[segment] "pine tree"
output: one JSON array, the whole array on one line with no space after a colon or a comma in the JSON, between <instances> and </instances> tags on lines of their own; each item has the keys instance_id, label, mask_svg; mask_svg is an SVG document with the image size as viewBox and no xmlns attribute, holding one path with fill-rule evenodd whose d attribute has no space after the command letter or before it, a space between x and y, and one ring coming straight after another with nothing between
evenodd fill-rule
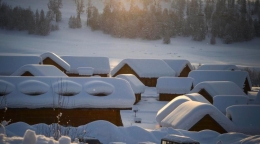
<instances>
[{"instance_id":1,"label":"pine tree","mask_svg":"<svg viewBox=\"0 0 260 144\"><path fill-rule=\"evenodd\" d=\"M49 3L47 4L50 12L51 11L54 13L55 17L55 21L57 22L61 21L62 17L62 15L60 9L61 7L62 9L62 0L49 0Z\"/></svg>"},{"instance_id":2,"label":"pine tree","mask_svg":"<svg viewBox=\"0 0 260 144\"><path fill-rule=\"evenodd\" d=\"M213 34L211 35L210 44L214 45L215 43L216 45L216 38Z\"/></svg>"}]
</instances>

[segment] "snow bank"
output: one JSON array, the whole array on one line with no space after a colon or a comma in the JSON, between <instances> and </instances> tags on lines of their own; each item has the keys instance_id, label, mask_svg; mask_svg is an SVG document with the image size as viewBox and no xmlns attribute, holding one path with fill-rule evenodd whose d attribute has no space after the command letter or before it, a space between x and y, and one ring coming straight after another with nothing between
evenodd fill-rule
<instances>
[{"instance_id":1,"label":"snow bank","mask_svg":"<svg viewBox=\"0 0 260 144\"><path fill-rule=\"evenodd\" d=\"M193 101L189 101L185 102L180 105L166 117L161 121L161 125L164 127L172 127L176 129L181 129L188 130L207 114L208 114L218 123L228 132L231 132L235 130L234 124L217 109L213 106L214 105Z\"/></svg>"},{"instance_id":2,"label":"snow bank","mask_svg":"<svg viewBox=\"0 0 260 144\"><path fill-rule=\"evenodd\" d=\"M222 64L204 64L200 66L199 66L197 70L239 70L239 69L236 65Z\"/></svg>"},{"instance_id":3,"label":"snow bank","mask_svg":"<svg viewBox=\"0 0 260 144\"><path fill-rule=\"evenodd\" d=\"M0 75L10 75L18 69L23 66L27 64L37 64L41 63L41 59L40 57L35 55L36 56L30 55L17 55L13 54L11 55L0 55Z\"/></svg>"},{"instance_id":4,"label":"snow bank","mask_svg":"<svg viewBox=\"0 0 260 144\"><path fill-rule=\"evenodd\" d=\"M258 105L233 105L235 106L231 106L226 109L226 116L231 119L236 126L238 131L247 134L260 134L260 116L259 114L260 110L260 106Z\"/></svg>"},{"instance_id":5,"label":"snow bank","mask_svg":"<svg viewBox=\"0 0 260 144\"><path fill-rule=\"evenodd\" d=\"M47 59L45 58L50 58L51 59L62 67L67 71L71 70L70 69L70 65L60 57L54 53L52 52L47 52L40 55L40 56L42 60Z\"/></svg>"},{"instance_id":6,"label":"snow bank","mask_svg":"<svg viewBox=\"0 0 260 144\"><path fill-rule=\"evenodd\" d=\"M176 77L178 77L186 66L187 66L191 69L189 70L193 70L193 67L192 67L190 62L188 60L176 59L165 59L162 61L165 61L176 73Z\"/></svg>"},{"instance_id":7,"label":"snow bank","mask_svg":"<svg viewBox=\"0 0 260 144\"><path fill-rule=\"evenodd\" d=\"M161 125L161 121L169 114L173 111L181 104L187 101L191 101L191 99L185 96L179 96L175 98L168 103L160 109L157 113L156 117L156 121Z\"/></svg>"},{"instance_id":8,"label":"snow bank","mask_svg":"<svg viewBox=\"0 0 260 144\"><path fill-rule=\"evenodd\" d=\"M193 79L191 78L168 77L161 77L157 79L157 81L156 88L158 93L173 94L184 94L189 93L192 87L192 85Z\"/></svg>"},{"instance_id":9,"label":"snow bank","mask_svg":"<svg viewBox=\"0 0 260 144\"><path fill-rule=\"evenodd\" d=\"M124 59L111 71L111 75L113 76L126 64L136 72L139 77L146 78L157 78L163 76L172 76L174 77L176 75L174 70L167 65L163 60L159 59Z\"/></svg>"},{"instance_id":10,"label":"snow bank","mask_svg":"<svg viewBox=\"0 0 260 144\"><path fill-rule=\"evenodd\" d=\"M194 80L193 82L194 86L195 86L201 82L208 81L230 81L235 83L239 87L242 89L244 88L244 84L247 78L247 81L248 79L250 90L252 86L250 76L249 78L248 72L244 71L209 71L195 70L190 72L188 77L192 77Z\"/></svg>"},{"instance_id":11,"label":"snow bank","mask_svg":"<svg viewBox=\"0 0 260 144\"><path fill-rule=\"evenodd\" d=\"M8 94L12 92L15 88L14 84L11 83L0 79L0 96L3 96Z\"/></svg>"},{"instance_id":12,"label":"snow bank","mask_svg":"<svg viewBox=\"0 0 260 144\"><path fill-rule=\"evenodd\" d=\"M213 101L213 105L218 109L224 114L226 114L226 108L233 105L247 105L249 101L249 98L247 96L243 95L216 95L215 97L214 95Z\"/></svg>"},{"instance_id":13,"label":"snow bank","mask_svg":"<svg viewBox=\"0 0 260 144\"><path fill-rule=\"evenodd\" d=\"M68 73L78 73L77 69L80 67L89 67L93 68L93 73L96 74L109 74L110 72L110 66L109 59L106 57L96 57L78 56L61 56L61 58L67 62L70 66L70 69Z\"/></svg>"},{"instance_id":14,"label":"snow bank","mask_svg":"<svg viewBox=\"0 0 260 144\"><path fill-rule=\"evenodd\" d=\"M48 92L49 88L50 90L50 86L47 84L43 82L36 80L26 80L18 84L18 90L24 94L29 95L40 95L45 93Z\"/></svg>"},{"instance_id":15,"label":"snow bank","mask_svg":"<svg viewBox=\"0 0 260 144\"><path fill-rule=\"evenodd\" d=\"M25 138L23 140L23 144L36 144L36 135L35 131L30 130L26 130L26 131L23 138Z\"/></svg>"},{"instance_id":16,"label":"snow bank","mask_svg":"<svg viewBox=\"0 0 260 144\"><path fill-rule=\"evenodd\" d=\"M194 132L184 130L169 128L161 128L154 130L146 130L136 126L124 127L117 127L111 123L100 120L102 121L97 121L84 125L77 127L65 127L61 126L61 134L65 135L64 131L73 141L77 137L94 137L98 139L102 143L107 144L111 142L120 142L130 144L138 144L146 142L146 143L151 144L156 143L156 144L160 143L162 138L166 137L167 135L172 134L178 135L178 137L188 137L203 144L215 144L220 140L224 143L260 143L260 136L256 135L255 136L247 135L239 133L231 132L233 133L220 134L216 132L209 130L205 130L198 132ZM44 130L49 130L50 134L52 134L54 129L50 128L53 125L39 124L31 126L37 131L34 131L38 134L43 134L47 131ZM17 143L22 143L25 130L22 135L16 135L17 137L6 137L1 134L2 140L0 137L0 143L4 141L5 143L9 143L14 142L15 139ZM55 144L59 144L59 143L60 142L54 140L50 138L44 137L41 135L35 135L38 137L45 138L45 143L52 142ZM15 123L10 125L5 128L11 132L18 131L12 125L18 125ZM24 123L20 123L20 125L27 125ZM35 144L40 144L39 142ZM61 143L60 144L64 144L65 143Z\"/></svg>"},{"instance_id":17,"label":"snow bank","mask_svg":"<svg viewBox=\"0 0 260 144\"><path fill-rule=\"evenodd\" d=\"M28 71L29 72L34 76L52 76L67 77L67 75L61 71L56 67L52 65L46 65L32 64L28 64L26 65L25 65L21 67L13 73L12 72L11 76L20 76L26 72Z\"/></svg>"},{"instance_id":18,"label":"snow bank","mask_svg":"<svg viewBox=\"0 0 260 144\"><path fill-rule=\"evenodd\" d=\"M84 77L69 77L65 78L47 77L16 77L11 76L7 77L0 77L1 81L5 81L17 87L17 89L13 89L12 93L6 94L6 103L8 108L54 108L58 107L71 109L74 108L131 108L135 101L135 96L133 91L131 87L127 81L121 79L115 78ZM107 95L102 97L98 96L92 96L102 94L100 93ZM33 97L27 94L35 95L36 94L41 94ZM0 105L0 108L5 108L5 105ZM62 104L60 103L62 100Z\"/></svg>"},{"instance_id":19,"label":"snow bank","mask_svg":"<svg viewBox=\"0 0 260 144\"><path fill-rule=\"evenodd\" d=\"M77 70L78 74L81 75L91 75L89 76L93 75L94 71L94 68L90 67L78 67Z\"/></svg>"},{"instance_id":20,"label":"snow bank","mask_svg":"<svg viewBox=\"0 0 260 144\"><path fill-rule=\"evenodd\" d=\"M125 80L129 82L135 94L137 94L144 93L145 89L145 86L135 75L131 74L119 74L121 75L117 75L116 78L120 78Z\"/></svg>"},{"instance_id":21,"label":"snow bank","mask_svg":"<svg viewBox=\"0 0 260 144\"><path fill-rule=\"evenodd\" d=\"M228 81L205 81L196 85L193 90L190 91L190 93L197 93L201 90L203 89L205 90L213 97L217 95L245 95L245 94L242 90L242 89L237 86L234 82Z\"/></svg>"},{"instance_id":22,"label":"snow bank","mask_svg":"<svg viewBox=\"0 0 260 144\"><path fill-rule=\"evenodd\" d=\"M173 134L171 134L166 136L162 139L166 140L179 143L190 143L195 144L200 143L186 136L182 136Z\"/></svg>"}]
</instances>

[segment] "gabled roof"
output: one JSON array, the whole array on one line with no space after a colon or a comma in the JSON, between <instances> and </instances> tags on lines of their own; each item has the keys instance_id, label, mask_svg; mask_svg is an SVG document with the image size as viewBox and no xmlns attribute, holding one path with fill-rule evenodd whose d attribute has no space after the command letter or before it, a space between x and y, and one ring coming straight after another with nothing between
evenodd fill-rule
<instances>
[{"instance_id":1,"label":"gabled roof","mask_svg":"<svg viewBox=\"0 0 260 144\"><path fill-rule=\"evenodd\" d=\"M252 86L250 77L249 76L248 72L244 71L208 71L194 70L190 72L188 77L192 77L194 80L193 82L194 86L201 82L206 81L231 81L238 85L242 90L244 87L245 80L247 79L249 84L250 90Z\"/></svg>"},{"instance_id":2,"label":"gabled roof","mask_svg":"<svg viewBox=\"0 0 260 144\"><path fill-rule=\"evenodd\" d=\"M172 127L175 129L179 129L188 130L204 117L204 116L208 114L209 115L223 128L228 132L230 132L234 130L234 124L217 109L213 106L214 105L193 101L189 101L185 102L180 105L166 117L161 121L161 125L164 127Z\"/></svg>"},{"instance_id":3,"label":"gabled roof","mask_svg":"<svg viewBox=\"0 0 260 144\"><path fill-rule=\"evenodd\" d=\"M136 72L139 77L146 78L157 78L163 76L175 76L175 71L166 64L163 60L159 59L123 59L111 72L112 77L114 75L126 64L130 67Z\"/></svg>"},{"instance_id":4,"label":"gabled roof","mask_svg":"<svg viewBox=\"0 0 260 144\"><path fill-rule=\"evenodd\" d=\"M161 77L157 79L157 81L156 88L158 93L171 94L184 94L189 93L191 89L193 84L193 80L192 78L182 77Z\"/></svg>"},{"instance_id":5,"label":"gabled roof","mask_svg":"<svg viewBox=\"0 0 260 144\"><path fill-rule=\"evenodd\" d=\"M193 68L191 64L188 60L176 59L166 59L162 60L165 61L176 73L177 78L185 67L186 65L192 70Z\"/></svg>"},{"instance_id":6,"label":"gabled roof","mask_svg":"<svg viewBox=\"0 0 260 144\"><path fill-rule=\"evenodd\" d=\"M239 68L235 65L221 64L204 64L200 66L200 68L199 66L197 70L239 70Z\"/></svg>"},{"instance_id":7,"label":"gabled roof","mask_svg":"<svg viewBox=\"0 0 260 144\"><path fill-rule=\"evenodd\" d=\"M110 66L109 59L106 57L97 57L79 56L61 56L61 58L67 62L70 66L70 71L69 69L68 73L78 73L77 68L82 67L92 67L94 69L93 73L96 74L109 74L110 72Z\"/></svg>"},{"instance_id":8,"label":"gabled roof","mask_svg":"<svg viewBox=\"0 0 260 144\"><path fill-rule=\"evenodd\" d=\"M59 56L52 52L47 52L40 55L40 56L42 60L47 59L45 58L50 58L51 59L58 64L67 71L71 70L70 69L70 65L64 60Z\"/></svg>"},{"instance_id":9,"label":"gabled roof","mask_svg":"<svg viewBox=\"0 0 260 144\"><path fill-rule=\"evenodd\" d=\"M116 78L120 78L125 80L129 82L134 92L134 93L138 94L140 93L144 93L145 89L145 86L135 75L131 74L119 74L121 75L117 75Z\"/></svg>"},{"instance_id":10,"label":"gabled roof","mask_svg":"<svg viewBox=\"0 0 260 144\"><path fill-rule=\"evenodd\" d=\"M0 75L10 75L18 69L24 65L29 64L39 64L41 62L41 58L40 57L35 55L36 56L30 55L19 55L11 54L9 55L0 55Z\"/></svg>"},{"instance_id":11,"label":"gabled roof","mask_svg":"<svg viewBox=\"0 0 260 144\"><path fill-rule=\"evenodd\" d=\"M13 76L20 76L26 72L30 72L34 76L52 76L65 77L63 76L67 77L67 75L61 71L56 67L52 65L46 65L32 64L29 64L25 65L21 67L12 74L10 75Z\"/></svg>"},{"instance_id":12,"label":"gabled roof","mask_svg":"<svg viewBox=\"0 0 260 144\"><path fill-rule=\"evenodd\" d=\"M230 81L205 81L196 85L190 92L191 93L197 93L201 91L203 89L207 91L212 97L212 98L217 95L246 95L242 90L241 88L240 88L234 83Z\"/></svg>"}]
</instances>

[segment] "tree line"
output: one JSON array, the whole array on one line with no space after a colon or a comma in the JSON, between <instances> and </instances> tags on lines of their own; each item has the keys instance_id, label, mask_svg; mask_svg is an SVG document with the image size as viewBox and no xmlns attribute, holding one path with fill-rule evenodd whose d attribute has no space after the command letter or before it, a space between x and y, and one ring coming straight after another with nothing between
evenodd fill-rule
<instances>
[{"instance_id":1,"label":"tree line","mask_svg":"<svg viewBox=\"0 0 260 144\"><path fill-rule=\"evenodd\" d=\"M10 30L18 30L20 31L27 30L29 34L44 35L42 36L48 35L51 31L58 30L58 26L59 25L50 23L55 20L58 23L61 19L61 12L58 10L60 9L62 5L62 1L60 0L49 0L48 6L49 10L45 15L44 9L39 11L38 8L34 13L29 6L27 9L17 6L13 8L9 5L5 3L1 2L1 0L0 1L0 28Z\"/></svg>"},{"instance_id":2,"label":"tree line","mask_svg":"<svg viewBox=\"0 0 260 144\"><path fill-rule=\"evenodd\" d=\"M163 39L163 43L170 43L170 38L177 36L184 36L186 37L191 36L194 41L203 41L207 35L211 37L210 41L211 45L216 43L216 36L222 39L224 43L230 43L235 42L248 41L256 37L260 37L260 9L259 0L252 1L246 0L169 0L165 0L172 4L170 9L162 9L161 3L157 1L139 0L143 4L141 9L134 0L130 0L130 7L128 11L120 1L110 0L105 0L103 12L101 14L96 7L91 4L91 0L88 0L86 11L87 13L87 20L86 24L93 30L101 30L105 33L116 37L137 38L141 38L149 40Z\"/></svg>"}]
</instances>

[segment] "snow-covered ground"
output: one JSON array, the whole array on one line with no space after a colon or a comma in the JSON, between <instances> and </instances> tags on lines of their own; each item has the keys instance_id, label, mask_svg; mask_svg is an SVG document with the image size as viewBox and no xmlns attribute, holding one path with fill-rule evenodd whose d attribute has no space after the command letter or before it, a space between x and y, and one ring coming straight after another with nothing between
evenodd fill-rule
<instances>
[{"instance_id":1,"label":"snow-covered ground","mask_svg":"<svg viewBox=\"0 0 260 144\"><path fill-rule=\"evenodd\" d=\"M122 59L129 58L143 58L148 59L152 58L167 59L187 59L194 65L211 63L216 64L232 64L243 67L255 67L260 69L260 38L256 38L251 41L231 44L228 45L224 44L217 38L217 45L210 45L208 36L205 41L199 42L193 41L188 37L181 37L171 38L171 43L168 45L163 44L161 40L150 41L139 39L113 38L112 36L104 34L100 31L92 31L83 24L82 29L72 29L68 28L68 20L71 15L76 15L76 8L73 0L63 0L63 7L61 10L63 19L59 24L59 30L51 33L47 36L28 35L26 31L9 31L0 29L0 54L6 55L11 54L35 54L39 55L48 51L61 55L90 56L100 56L109 57L111 68L115 67ZM124 127L117 127L107 122L101 121L94 122L84 126L90 129L88 135L99 139L104 143L108 143L112 141L121 141L130 144L135 144L139 142L148 141L156 143L160 143L160 139L167 134L176 134L188 136L204 144L214 144L221 140L224 143L260 143L260 135L253 136L237 133L219 134L215 132L211 131L191 132L182 130L177 130L170 128L159 128L155 119L157 111L164 106L167 102L161 102L157 101L158 95L155 88L147 88L144 94L142 94L142 99L136 106L139 110L136 115L142 119L142 124L134 123L134 119L135 113L130 110L121 111L121 116L123 121ZM10 136L16 135L21 137L7 138L0 134L0 144L4 143L13 144L22 143L25 130L29 128L36 131L36 126L32 126L22 123L19 123L6 126L6 133ZM20 6L26 8L30 6L33 11L43 9L47 12L47 6L48 0L1 0L13 6ZM37 135L38 144L45 140L45 143L51 142L50 138L46 138ZM93 3L102 8L102 3L93 0ZM86 13L81 16L84 23L86 20ZM46 125L42 124L37 127L49 127ZM257 92L250 92L253 97ZM260 88L254 88L254 91L258 91ZM58 143L56 140L52 143ZM82 125L81 129L85 128Z\"/></svg>"}]
</instances>

